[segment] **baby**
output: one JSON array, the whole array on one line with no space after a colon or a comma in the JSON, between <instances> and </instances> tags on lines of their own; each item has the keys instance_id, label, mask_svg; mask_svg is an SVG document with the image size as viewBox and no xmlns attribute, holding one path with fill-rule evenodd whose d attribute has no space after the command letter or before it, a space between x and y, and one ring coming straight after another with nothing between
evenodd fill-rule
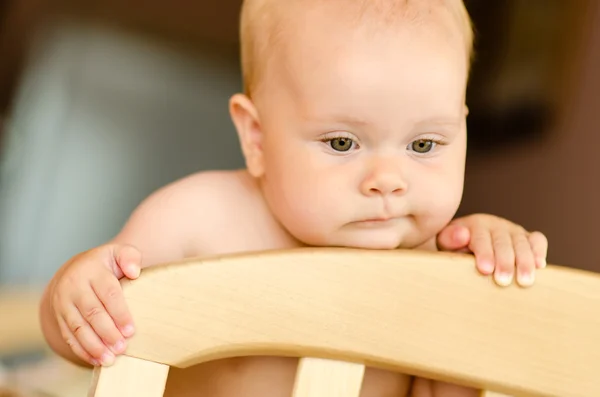
<instances>
[{"instance_id":1,"label":"baby","mask_svg":"<svg viewBox=\"0 0 600 397\"><path fill-rule=\"evenodd\" d=\"M474 215L453 220L462 196L466 148L465 97L472 46L472 32L468 15L461 0L245 0L241 20L244 93L232 96L229 106L247 164L245 170L198 173L160 189L141 204L119 234L109 243L75 256L59 270L48 286L40 309L43 329L51 348L71 361L110 366L134 333L134 322L124 302L118 278L137 278L142 268L190 257L312 246L334 246L380 249L460 250L474 252L480 272L494 276L499 285L509 285L515 276L520 285L532 285L535 269L545 266L547 240L541 233L528 233L522 227L489 215ZM227 397L232 396L290 396L297 361L290 358L256 357L223 360L171 372L166 395ZM363 396L434 396L476 395L478 391L369 368L364 379ZM185 389L185 378L196 381Z\"/></svg>"}]
</instances>

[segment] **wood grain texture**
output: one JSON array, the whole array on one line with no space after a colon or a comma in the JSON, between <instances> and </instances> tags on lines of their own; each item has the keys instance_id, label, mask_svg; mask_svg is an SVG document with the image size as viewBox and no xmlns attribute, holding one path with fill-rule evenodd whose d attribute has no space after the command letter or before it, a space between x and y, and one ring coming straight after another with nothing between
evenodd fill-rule
<instances>
[{"instance_id":1,"label":"wood grain texture","mask_svg":"<svg viewBox=\"0 0 600 397\"><path fill-rule=\"evenodd\" d=\"M167 365L157 363L131 357L124 356L119 358L113 366L104 368L99 367L95 368L88 397L162 397L165 389L169 368Z\"/></svg>"},{"instance_id":2,"label":"wood grain texture","mask_svg":"<svg viewBox=\"0 0 600 397\"><path fill-rule=\"evenodd\" d=\"M136 322L137 334L130 342L127 355L179 367L226 357L250 355L276 355L323 358L358 363L472 386L516 396L600 396L600 384L596 377L600 362L600 275L551 266L539 273L536 285L530 289L496 287L491 280L476 273L473 257L465 255L403 251L369 251L345 249L301 249L297 250L196 260L144 270L140 280L124 282L124 291Z\"/></svg>"},{"instance_id":3,"label":"wood grain texture","mask_svg":"<svg viewBox=\"0 0 600 397\"><path fill-rule=\"evenodd\" d=\"M299 363L292 397L359 397L361 389L365 369L364 365L353 363L314 358L302 358Z\"/></svg>"}]
</instances>

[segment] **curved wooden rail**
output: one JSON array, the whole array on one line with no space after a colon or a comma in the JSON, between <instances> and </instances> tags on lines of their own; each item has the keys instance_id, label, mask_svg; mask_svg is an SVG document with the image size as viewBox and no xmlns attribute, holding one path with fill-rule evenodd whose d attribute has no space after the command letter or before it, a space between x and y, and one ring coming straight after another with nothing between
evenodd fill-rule
<instances>
[{"instance_id":1,"label":"curved wooden rail","mask_svg":"<svg viewBox=\"0 0 600 397\"><path fill-rule=\"evenodd\" d=\"M477 274L473 257L466 255L409 251L374 251L320 248L230 256L212 259L190 261L147 269L137 281L124 281L124 291L136 322L136 334L128 346L127 356L181 368L220 358L248 355L280 355L300 357L317 357L364 364L516 395L557 396L600 396L600 382L596 379L600 362L600 275L551 266L539 272L536 285L529 289L496 287L490 278Z\"/></svg>"},{"instance_id":2,"label":"curved wooden rail","mask_svg":"<svg viewBox=\"0 0 600 397\"><path fill-rule=\"evenodd\" d=\"M39 303L42 294L40 289L33 288L29 286L23 286L21 287L14 286L10 287L0 287L0 356L40 351L43 351L48 347L42 333L38 319Z\"/></svg>"}]
</instances>

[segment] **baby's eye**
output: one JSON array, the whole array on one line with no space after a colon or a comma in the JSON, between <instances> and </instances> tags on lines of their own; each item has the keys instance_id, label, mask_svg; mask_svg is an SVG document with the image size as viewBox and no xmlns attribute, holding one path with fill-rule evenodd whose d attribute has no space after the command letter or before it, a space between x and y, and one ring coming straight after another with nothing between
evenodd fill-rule
<instances>
[{"instance_id":1,"label":"baby's eye","mask_svg":"<svg viewBox=\"0 0 600 397\"><path fill-rule=\"evenodd\" d=\"M432 140L428 139L420 139L422 140L417 140L412 142L409 146L409 149L417 153L421 154L425 154L431 151L436 146L436 142Z\"/></svg>"},{"instance_id":2,"label":"baby's eye","mask_svg":"<svg viewBox=\"0 0 600 397\"><path fill-rule=\"evenodd\" d=\"M355 147L355 143L352 139L343 137L337 137L339 138L334 138L329 140L329 143L332 149L339 152L346 152L350 150Z\"/></svg>"}]
</instances>

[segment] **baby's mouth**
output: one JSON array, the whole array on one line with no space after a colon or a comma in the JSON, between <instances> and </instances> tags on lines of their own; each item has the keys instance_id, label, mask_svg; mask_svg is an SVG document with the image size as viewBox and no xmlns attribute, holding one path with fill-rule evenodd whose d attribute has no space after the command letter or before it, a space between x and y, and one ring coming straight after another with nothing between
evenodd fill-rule
<instances>
[{"instance_id":1,"label":"baby's mouth","mask_svg":"<svg viewBox=\"0 0 600 397\"><path fill-rule=\"evenodd\" d=\"M354 222L355 224L365 226L381 226L389 224L391 224L398 218L392 217L380 217L376 218L370 218Z\"/></svg>"}]
</instances>

